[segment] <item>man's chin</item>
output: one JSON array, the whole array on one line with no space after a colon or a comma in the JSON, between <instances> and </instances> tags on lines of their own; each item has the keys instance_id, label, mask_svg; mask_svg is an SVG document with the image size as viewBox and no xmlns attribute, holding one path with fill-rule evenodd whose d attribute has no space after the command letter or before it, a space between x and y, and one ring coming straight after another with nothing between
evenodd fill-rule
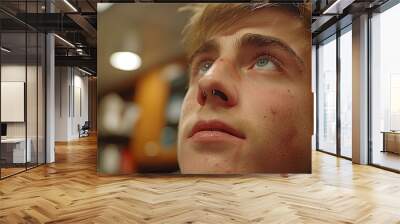
<instances>
[{"instance_id":1,"label":"man's chin","mask_svg":"<svg viewBox=\"0 0 400 224\"><path fill-rule=\"evenodd\" d=\"M222 168L220 167L209 166L206 166L202 167L188 167L181 169L181 173L184 174L237 174L242 173L233 168L227 167Z\"/></svg>"},{"instance_id":2,"label":"man's chin","mask_svg":"<svg viewBox=\"0 0 400 224\"><path fill-rule=\"evenodd\" d=\"M217 155L206 155L208 156L192 154L194 155L189 159L183 159L180 164L181 172L183 174L236 174L241 172L237 168L238 161L233 161L233 159L229 159L230 155L225 155L221 154Z\"/></svg>"},{"instance_id":3,"label":"man's chin","mask_svg":"<svg viewBox=\"0 0 400 224\"><path fill-rule=\"evenodd\" d=\"M239 173L237 168L238 168L240 160L244 160L242 153L245 145L240 143L228 142L223 141L209 142L205 144L197 143L188 141L184 143L181 147L179 158L179 164L181 168L181 173L188 174L232 174Z\"/></svg>"},{"instance_id":4,"label":"man's chin","mask_svg":"<svg viewBox=\"0 0 400 224\"><path fill-rule=\"evenodd\" d=\"M197 155L202 156L205 154L209 156L209 155L214 154L212 155L227 154L232 154L244 147L245 140L239 139L235 139L235 141L217 140L216 141L212 140L202 140L204 139L198 140L188 139L185 143L186 147L185 148L190 150L193 155Z\"/></svg>"}]
</instances>

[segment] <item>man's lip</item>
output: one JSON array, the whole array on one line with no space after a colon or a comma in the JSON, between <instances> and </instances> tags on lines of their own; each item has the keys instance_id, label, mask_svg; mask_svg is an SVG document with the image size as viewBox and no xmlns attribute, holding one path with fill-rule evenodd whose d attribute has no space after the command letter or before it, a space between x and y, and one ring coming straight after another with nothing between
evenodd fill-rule
<instances>
[{"instance_id":1,"label":"man's lip","mask_svg":"<svg viewBox=\"0 0 400 224\"><path fill-rule=\"evenodd\" d=\"M189 138L196 134L197 133L203 131L213 131L226 133L233 136L241 139L245 139L246 138L244 134L236 129L227 124L223 122L218 120L214 120L204 121L201 120L196 123L193 127L188 137Z\"/></svg>"}]
</instances>

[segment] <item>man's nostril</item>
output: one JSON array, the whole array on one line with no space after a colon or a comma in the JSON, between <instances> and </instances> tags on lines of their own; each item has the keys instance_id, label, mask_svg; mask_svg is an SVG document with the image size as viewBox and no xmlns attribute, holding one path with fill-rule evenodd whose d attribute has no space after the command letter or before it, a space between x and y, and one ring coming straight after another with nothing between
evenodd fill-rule
<instances>
[{"instance_id":1,"label":"man's nostril","mask_svg":"<svg viewBox=\"0 0 400 224\"><path fill-rule=\"evenodd\" d=\"M222 100L227 101L228 101L228 97L221 91L214 89L212 91L212 95L220 97Z\"/></svg>"}]
</instances>

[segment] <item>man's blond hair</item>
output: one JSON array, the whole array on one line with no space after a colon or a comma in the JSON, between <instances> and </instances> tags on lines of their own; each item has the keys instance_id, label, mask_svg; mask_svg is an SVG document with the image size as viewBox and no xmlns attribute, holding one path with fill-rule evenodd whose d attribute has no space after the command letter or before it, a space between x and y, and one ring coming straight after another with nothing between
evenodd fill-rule
<instances>
[{"instance_id":1,"label":"man's blond hair","mask_svg":"<svg viewBox=\"0 0 400 224\"><path fill-rule=\"evenodd\" d=\"M226 27L230 27L244 17L252 15L257 10L268 7L281 7L291 11L303 19L306 29L310 29L311 21L310 3L212 3L208 4L191 4L181 8L180 11L190 10L194 13L193 15L183 30L183 43L187 52L189 60L195 52L201 45L203 43L214 34L222 30Z\"/></svg>"}]
</instances>

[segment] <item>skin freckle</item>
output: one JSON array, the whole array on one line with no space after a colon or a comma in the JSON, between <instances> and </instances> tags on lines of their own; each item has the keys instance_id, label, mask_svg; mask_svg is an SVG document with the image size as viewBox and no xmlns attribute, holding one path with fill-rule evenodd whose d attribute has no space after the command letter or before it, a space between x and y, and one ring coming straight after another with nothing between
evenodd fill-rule
<instances>
[{"instance_id":1,"label":"skin freckle","mask_svg":"<svg viewBox=\"0 0 400 224\"><path fill-rule=\"evenodd\" d=\"M283 139L284 139L285 142L291 142L294 140L297 135L297 130L293 128L288 132L287 132Z\"/></svg>"},{"instance_id":2,"label":"skin freckle","mask_svg":"<svg viewBox=\"0 0 400 224\"><path fill-rule=\"evenodd\" d=\"M290 89L287 90L287 91L290 97L293 98L295 97L294 94L293 95Z\"/></svg>"},{"instance_id":3,"label":"skin freckle","mask_svg":"<svg viewBox=\"0 0 400 224\"><path fill-rule=\"evenodd\" d=\"M270 110L272 114L272 115L276 115L277 113L276 109L275 109L271 107Z\"/></svg>"}]
</instances>

